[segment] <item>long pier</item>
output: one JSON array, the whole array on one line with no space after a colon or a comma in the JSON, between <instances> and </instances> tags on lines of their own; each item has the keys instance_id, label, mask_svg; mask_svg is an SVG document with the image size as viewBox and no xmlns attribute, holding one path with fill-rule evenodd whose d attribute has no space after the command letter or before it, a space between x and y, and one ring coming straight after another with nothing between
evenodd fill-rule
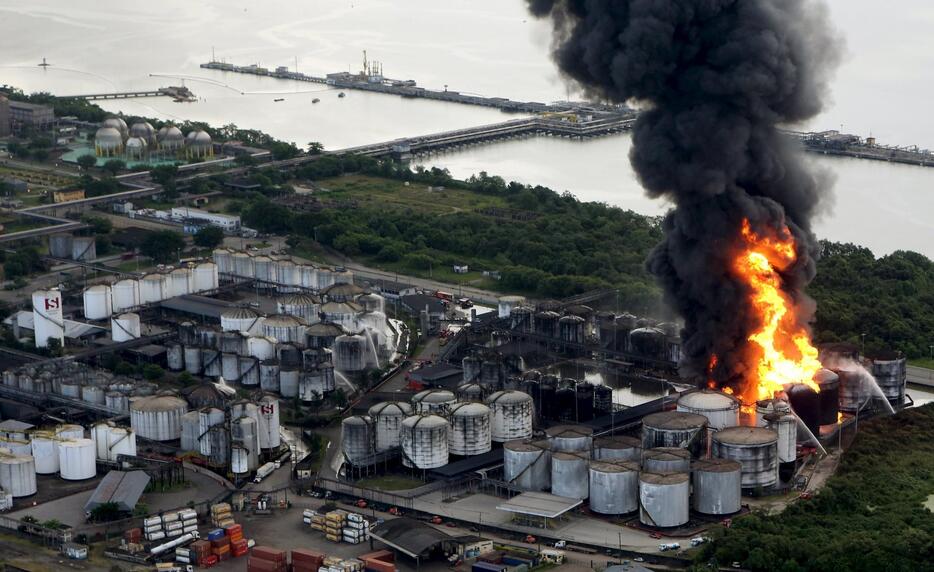
<instances>
[{"instance_id":1,"label":"long pier","mask_svg":"<svg viewBox=\"0 0 934 572\"><path fill-rule=\"evenodd\" d=\"M59 97L68 98L83 99L91 101L96 100L106 100L164 96L171 97L177 101L193 101L196 99L193 93L185 86L169 86L152 90L134 91L103 93L85 94L61 96Z\"/></svg>"}]
</instances>

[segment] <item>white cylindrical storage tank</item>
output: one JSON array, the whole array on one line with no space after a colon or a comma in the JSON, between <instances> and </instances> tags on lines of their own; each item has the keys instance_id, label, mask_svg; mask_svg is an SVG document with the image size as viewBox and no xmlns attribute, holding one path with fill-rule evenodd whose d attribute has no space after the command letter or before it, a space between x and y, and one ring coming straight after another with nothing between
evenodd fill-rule
<instances>
[{"instance_id":1,"label":"white cylindrical storage tank","mask_svg":"<svg viewBox=\"0 0 934 572\"><path fill-rule=\"evenodd\" d=\"M35 461L35 469L37 474L53 474L58 473L60 468L58 447L60 442L53 431L36 431L31 434L31 441L32 455Z\"/></svg>"},{"instance_id":2,"label":"white cylindrical storage tank","mask_svg":"<svg viewBox=\"0 0 934 572\"><path fill-rule=\"evenodd\" d=\"M708 425L711 429L718 430L739 425L740 404L739 400L732 396L719 391L703 389L684 393L677 400L677 411L692 413L702 415L708 419Z\"/></svg>"},{"instance_id":3,"label":"white cylindrical storage tank","mask_svg":"<svg viewBox=\"0 0 934 572\"><path fill-rule=\"evenodd\" d=\"M192 270L186 267L173 269L168 275L166 282L166 298L176 297L192 293L194 280Z\"/></svg>"},{"instance_id":4,"label":"white cylindrical storage tank","mask_svg":"<svg viewBox=\"0 0 934 572\"><path fill-rule=\"evenodd\" d=\"M113 304L111 287L108 285L99 285L87 287L83 293L84 313L85 317L89 320L100 320L108 318L112 313Z\"/></svg>"},{"instance_id":5,"label":"white cylindrical storage tank","mask_svg":"<svg viewBox=\"0 0 934 572\"><path fill-rule=\"evenodd\" d=\"M221 353L212 349L201 349L201 361L203 365L204 375L210 377L218 377L222 376L222 360Z\"/></svg>"},{"instance_id":6,"label":"white cylindrical storage tank","mask_svg":"<svg viewBox=\"0 0 934 572\"><path fill-rule=\"evenodd\" d=\"M136 435L132 430L121 427L113 427L109 433L108 439L109 453L109 460L113 462L117 461L119 455L136 456L137 452L136 439Z\"/></svg>"},{"instance_id":7,"label":"white cylindrical storage tank","mask_svg":"<svg viewBox=\"0 0 934 572\"><path fill-rule=\"evenodd\" d=\"M256 432L257 426L255 419L249 416L245 416L231 421L231 443L232 449L239 449L245 451L247 459L247 463L250 471L254 470L258 467L259 455L258 441Z\"/></svg>"},{"instance_id":8,"label":"white cylindrical storage tank","mask_svg":"<svg viewBox=\"0 0 934 572\"><path fill-rule=\"evenodd\" d=\"M382 452L396 448L401 446L401 432L403 420L412 414L412 406L405 402L395 401L377 403L369 409L368 414L374 421L376 425L376 452Z\"/></svg>"},{"instance_id":9,"label":"white cylindrical storage tank","mask_svg":"<svg viewBox=\"0 0 934 572\"><path fill-rule=\"evenodd\" d=\"M296 397L298 394L300 375L300 371L296 368L284 368L280 367L279 372L279 392L283 397L292 398Z\"/></svg>"},{"instance_id":10,"label":"white cylindrical storage tank","mask_svg":"<svg viewBox=\"0 0 934 572\"><path fill-rule=\"evenodd\" d=\"M261 336L250 336L247 340L247 352L249 356L256 358L260 360L274 359L276 355L275 349L276 343L274 339Z\"/></svg>"},{"instance_id":11,"label":"white cylindrical storage tank","mask_svg":"<svg viewBox=\"0 0 934 572\"><path fill-rule=\"evenodd\" d=\"M276 261L276 270L278 278L278 283L281 285L278 289L279 292L289 292L293 290L293 287L301 285L301 276L297 266L289 259L284 259Z\"/></svg>"},{"instance_id":12,"label":"white cylindrical storage tank","mask_svg":"<svg viewBox=\"0 0 934 572\"><path fill-rule=\"evenodd\" d=\"M84 438L84 429L82 426L74 424L63 424L56 427L55 432L56 436L61 440L75 440Z\"/></svg>"},{"instance_id":13,"label":"white cylindrical storage tank","mask_svg":"<svg viewBox=\"0 0 934 572\"><path fill-rule=\"evenodd\" d=\"M35 347L48 347L48 339L57 339L61 347L64 347L64 322L61 295L60 291L56 289L39 290L32 293Z\"/></svg>"},{"instance_id":14,"label":"white cylindrical storage tank","mask_svg":"<svg viewBox=\"0 0 934 572\"><path fill-rule=\"evenodd\" d=\"M95 446L93 441L89 439L65 440L59 443L58 449L59 453L60 475L64 480L82 480L93 478L96 474Z\"/></svg>"},{"instance_id":15,"label":"white cylindrical storage tank","mask_svg":"<svg viewBox=\"0 0 934 572\"><path fill-rule=\"evenodd\" d=\"M589 506L592 511L600 514L615 515L631 513L639 509L639 463L631 461L613 460L594 462L590 464L589 471Z\"/></svg>"},{"instance_id":16,"label":"white cylindrical storage tank","mask_svg":"<svg viewBox=\"0 0 934 572\"><path fill-rule=\"evenodd\" d=\"M233 308L223 311L220 318L221 326L222 330L230 332L245 332L251 334L257 334L261 332L262 326L262 319L257 312L249 308L242 307L240 308Z\"/></svg>"},{"instance_id":17,"label":"white cylindrical storage tank","mask_svg":"<svg viewBox=\"0 0 934 572\"><path fill-rule=\"evenodd\" d=\"M788 463L795 462L797 458L797 419L792 413L774 413L765 415L766 427L775 431L778 435L777 454L780 463Z\"/></svg>"},{"instance_id":18,"label":"white cylindrical storage tank","mask_svg":"<svg viewBox=\"0 0 934 572\"><path fill-rule=\"evenodd\" d=\"M742 466L739 462L727 459L719 459L715 458L696 461L692 464L693 482L693 508L698 512L710 515L726 515L738 512L741 508Z\"/></svg>"},{"instance_id":19,"label":"white cylindrical storage tank","mask_svg":"<svg viewBox=\"0 0 934 572\"><path fill-rule=\"evenodd\" d=\"M551 488L551 454L546 441L535 442L527 440L516 440L507 442L503 445L504 455L504 480L524 490L535 491L542 491Z\"/></svg>"},{"instance_id":20,"label":"white cylindrical storage tank","mask_svg":"<svg viewBox=\"0 0 934 572\"><path fill-rule=\"evenodd\" d=\"M83 386L81 392L81 399L88 403L103 405L105 404L105 390L103 387L87 385L89 386Z\"/></svg>"},{"instance_id":21,"label":"white cylindrical storage tank","mask_svg":"<svg viewBox=\"0 0 934 572\"><path fill-rule=\"evenodd\" d=\"M231 465L231 472L237 475L242 475L250 472L250 451L240 445L231 447L231 457L230 461Z\"/></svg>"},{"instance_id":22,"label":"white cylindrical storage tank","mask_svg":"<svg viewBox=\"0 0 934 572\"><path fill-rule=\"evenodd\" d=\"M214 250L212 256L217 273L222 274L232 274L234 271L232 259L232 251L225 248L219 248Z\"/></svg>"},{"instance_id":23,"label":"white cylindrical storage tank","mask_svg":"<svg viewBox=\"0 0 934 572\"><path fill-rule=\"evenodd\" d=\"M771 414L789 414L792 412L791 407L788 401L784 399L776 397L777 398L768 399L757 401L756 405L755 424L760 427L766 427L767 423L765 416Z\"/></svg>"},{"instance_id":24,"label":"white cylindrical storage tank","mask_svg":"<svg viewBox=\"0 0 934 572\"><path fill-rule=\"evenodd\" d=\"M153 273L144 276L139 282L140 304L146 304L158 302L166 299L166 279L165 275Z\"/></svg>"},{"instance_id":25,"label":"white cylindrical storage tank","mask_svg":"<svg viewBox=\"0 0 934 572\"><path fill-rule=\"evenodd\" d=\"M517 439L525 439L531 437L532 433L533 402L532 397L525 393L513 390L505 390L495 392L486 398L486 403L492 410L492 440L500 443Z\"/></svg>"},{"instance_id":26,"label":"white cylindrical storage tank","mask_svg":"<svg viewBox=\"0 0 934 572\"><path fill-rule=\"evenodd\" d=\"M80 399L81 395L81 386L79 381L75 380L66 380L59 383L59 391L62 396L74 399Z\"/></svg>"},{"instance_id":27,"label":"white cylindrical storage tank","mask_svg":"<svg viewBox=\"0 0 934 572\"><path fill-rule=\"evenodd\" d=\"M27 439L0 439L0 448L4 448L9 450L12 455L25 455L32 456L32 447L30 441Z\"/></svg>"},{"instance_id":28,"label":"white cylindrical storage tank","mask_svg":"<svg viewBox=\"0 0 934 572\"><path fill-rule=\"evenodd\" d=\"M33 457L29 455L18 455L10 453L0 453L0 489L8 492L15 498L26 497L37 493L36 469Z\"/></svg>"},{"instance_id":29,"label":"white cylindrical storage tank","mask_svg":"<svg viewBox=\"0 0 934 572\"><path fill-rule=\"evenodd\" d=\"M172 342L166 345L166 357L168 369L172 371L181 371L184 367L184 348L181 344Z\"/></svg>"},{"instance_id":30,"label":"white cylindrical storage tank","mask_svg":"<svg viewBox=\"0 0 934 572\"><path fill-rule=\"evenodd\" d=\"M368 348L368 342L364 336L357 334L341 335L336 338L333 345L333 358L335 367L338 371L347 372L353 372L362 371L366 368Z\"/></svg>"},{"instance_id":31,"label":"white cylindrical storage tank","mask_svg":"<svg viewBox=\"0 0 934 572\"><path fill-rule=\"evenodd\" d=\"M223 353L221 357L222 371L221 376L228 380L234 381L239 379L240 375L239 362L239 356L235 353Z\"/></svg>"},{"instance_id":32,"label":"white cylindrical storage tank","mask_svg":"<svg viewBox=\"0 0 934 572\"><path fill-rule=\"evenodd\" d=\"M200 347L186 346L184 349L184 356L185 370L192 375L199 375L202 371L202 356Z\"/></svg>"},{"instance_id":33,"label":"white cylindrical storage tank","mask_svg":"<svg viewBox=\"0 0 934 572\"><path fill-rule=\"evenodd\" d=\"M258 439L260 448L264 450L272 450L277 449L281 446L280 423L280 406L279 401L275 396L265 395L260 399L258 412L259 416Z\"/></svg>"},{"instance_id":34,"label":"white cylindrical storage tank","mask_svg":"<svg viewBox=\"0 0 934 572\"><path fill-rule=\"evenodd\" d=\"M90 432L92 441L95 443L95 453L97 458L103 460L109 460L109 435L110 431L114 426L112 422L101 421L92 425Z\"/></svg>"},{"instance_id":35,"label":"white cylindrical storage tank","mask_svg":"<svg viewBox=\"0 0 934 572\"><path fill-rule=\"evenodd\" d=\"M269 288L274 287L274 284L278 282L278 273L276 264L272 259L264 255L260 255L253 258L254 271L254 275L257 280L268 283L259 285L264 288Z\"/></svg>"},{"instance_id":36,"label":"white cylindrical storage tank","mask_svg":"<svg viewBox=\"0 0 934 572\"><path fill-rule=\"evenodd\" d=\"M409 417L403 421L401 433L403 456L403 464L408 467L423 469L437 468L446 465L449 459L448 442L448 434L449 426L445 418L435 415L417 415Z\"/></svg>"},{"instance_id":37,"label":"white cylindrical storage tank","mask_svg":"<svg viewBox=\"0 0 934 572\"><path fill-rule=\"evenodd\" d=\"M585 454L589 456L591 451L593 439L593 429L582 425L562 425L549 428L546 432L550 442L552 451L559 452L573 452Z\"/></svg>"},{"instance_id":38,"label":"white cylindrical storage tank","mask_svg":"<svg viewBox=\"0 0 934 572\"><path fill-rule=\"evenodd\" d=\"M302 287L307 289L318 290L318 285L317 268L308 264L301 264L297 267L300 278Z\"/></svg>"},{"instance_id":39,"label":"white cylindrical storage tank","mask_svg":"<svg viewBox=\"0 0 934 572\"><path fill-rule=\"evenodd\" d=\"M203 262L196 265L192 272L192 276L191 289L192 293L209 291L217 289L219 284L218 267L216 264L209 262Z\"/></svg>"},{"instance_id":40,"label":"white cylindrical storage tank","mask_svg":"<svg viewBox=\"0 0 934 572\"><path fill-rule=\"evenodd\" d=\"M114 342L124 342L141 338L141 324L139 315L135 313L125 313L111 318L111 334Z\"/></svg>"},{"instance_id":41,"label":"white cylindrical storage tank","mask_svg":"<svg viewBox=\"0 0 934 572\"><path fill-rule=\"evenodd\" d=\"M714 433L712 441L712 457L730 459L742 463L742 488L749 488L770 487L778 481L778 433L770 429L759 427L733 427Z\"/></svg>"},{"instance_id":42,"label":"white cylindrical storage tank","mask_svg":"<svg viewBox=\"0 0 934 572\"><path fill-rule=\"evenodd\" d=\"M525 303L526 299L521 296L504 296L498 299L498 318L509 318L511 314L512 309Z\"/></svg>"},{"instance_id":43,"label":"white cylindrical storage tank","mask_svg":"<svg viewBox=\"0 0 934 572\"><path fill-rule=\"evenodd\" d=\"M182 399L173 395L156 395L139 399L131 403L130 408L131 426L138 436L147 439L158 441L167 441L179 439L181 432L181 418L187 411L187 403Z\"/></svg>"},{"instance_id":44,"label":"white cylindrical storage tank","mask_svg":"<svg viewBox=\"0 0 934 572\"><path fill-rule=\"evenodd\" d=\"M491 435L491 411L489 407L480 403L465 402L453 404L449 411L450 426L449 431L449 453L454 455L467 456L477 455L489 452L492 448Z\"/></svg>"},{"instance_id":45,"label":"white cylindrical storage tank","mask_svg":"<svg viewBox=\"0 0 934 572\"><path fill-rule=\"evenodd\" d=\"M361 415L344 418L341 424L341 441L342 451L347 462L354 466L365 466L371 463L375 449L375 427L369 416Z\"/></svg>"},{"instance_id":46,"label":"white cylindrical storage tank","mask_svg":"<svg viewBox=\"0 0 934 572\"><path fill-rule=\"evenodd\" d=\"M704 456L706 452L706 430L708 422L705 416L692 413L677 411L666 411L648 415L643 418L642 435L643 448L647 449L659 447L675 447L688 449L696 457Z\"/></svg>"},{"instance_id":47,"label":"white cylindrical storage tank","mask_svg":"<svg viewBox=\"0 0 934 572\"><path fill-rule=\"evenodd\" d=\"M120 412L125 413L129 411L129 398L126 394L119 392L112 392L105 393L105 404L109 409Z\"/></svg>"},{"instance_id":48,"label":"white cylindrical storage tank","mask_svg":"<svg viewBox=\"0 0 934 572\"><path fill-rule=\"evenodd\" d=\"M689 500L690 479L688 473L660 473L642 472L639 477L640 493L640 522L645 525L664 528L680 526L688 522L690 509Z\"/></svg>"},{"instance_id":49,"label":"white cylindrical storage tank","mask_svg":"<svg viewBox=\"0 0 934 572\"><path fill-rule=\"evenodd\" d=\"M455 395L450 391L439 389L428 389L415 394L412 398L412 402L415 414L435 414L444 416L447 415L451 408L457 401Z\"/></svg>"},{"instance_id":50,"label":"white cylindrical storage tank","mask_svg":"<svg viewBox=\"0 0 934 572\"><path fill-rule=\"evenodd\" d=\"M200 452L200 448L199 439L201 434L200 429L200 415L198 411L190 411L182 416L181 424L180 443L180 447L182 451L191 452Z\"/></svg>"},{"instance_id":51,"label":"white cylindrical storage tank","mask_svg":"<svg viewBox=\"0 0 934 572\"><path fill-rule=\"evenodd\" d=\"M261 361L259 366L260 372L260 386L263 391L280 392L280 385L279 374L280 368L278 360L274 359L268 359ZM296 390L297 393L297 385Z\"/></svg>"},{"instance_id":52,"label":"white cylindrical storage tank","mask_svg":"<svg viewBox=\"0 0 934 572\"><path fill-rule=\"evenodd\" d=\"M253 259L247 252L233 252L231 256L232 261L233 273L238 276L250 278L254 277Z\"/></svg>"},{"instance_id":53,"label":"white cylindrical storage tank","mask_svg":"<svg viewBox=\"0 0 934 572\"><path fill-rule=\"evenodd\" d=\"M594 439L593 444L593 452L592 456L594 460L617 460L634 461L641 464L642 444L640 439L634 437L624 436L609 436Z\"/></svg>"},{"instance_id":54,"label":"white cylindrical storage tank","mask_svg":"<svg viewBox=\"0 0 934 572\"><path fill-rule=\"evenodd\" d=\"M139 284L137 280L129 279L124 279L114 283L112 287L112 294L113 312L122 312L140 305Z\"/></svg>"},{"instance_id":55,"label":"white cylindrical storage tank","mask_svg":"<svg viewBox=\"0 0 934 572\"><path fill-rule=\"evenodd\" d=\"M667 473L682 472L686 473L690 470L691 454L688 450L682 448L672 447L659 447L650 449L644 449L642 456L642 465L645 471L657 473Z\"/></svg>"},{"instance_id":56,"label":"white cylindrical storage tank","mask_svg":"<svg viewBox=\"0 0 934 572\"><path fill-rule=\"evenodd\" d=\"M263 335L274 338L278 341L292 343L303 347L305 343L304 335L307 325L300 319L293 316L279 314L265 318L262 325L262 329Z\"/></svg>"},{"instance_id":57,"label":"white cylindrical storage tank","mask_svg":"<svg viewBox=\"0 0 934 572\"><path fill-rule=\"evenodd\" d=\"M553 452L551 456L551 493L558 496L579 499L587 499L589 495L589 479L588 472L589 458L583 455L569 452Z\"/></svg>"},{"instance_id":58,"label":"white cylindrical storage tank","mask_svg":"<svg viewBox=\"0 0 934 572\"><path fill-rule=\"evenodd\" d=\"M254 387L259 386L259 361L254 358L246 356L238 356L239 366L239 371L240 375L239 382L245 387Z\"/></svg>"},{"instance_id":59,"label":"white cylindrical storage tank","mask_svg":"<svg viewBox=\"0 0 934 572\"><path fill-rule=\"evenodd\" d=\"M277 312L280 314L290 315L302 319L305 323L310 325L315 323L320 320L318 316L320 305L320 301L312 295L303 293L297 293L284 296L277 300Z\"/></svg>"}]
</instances>

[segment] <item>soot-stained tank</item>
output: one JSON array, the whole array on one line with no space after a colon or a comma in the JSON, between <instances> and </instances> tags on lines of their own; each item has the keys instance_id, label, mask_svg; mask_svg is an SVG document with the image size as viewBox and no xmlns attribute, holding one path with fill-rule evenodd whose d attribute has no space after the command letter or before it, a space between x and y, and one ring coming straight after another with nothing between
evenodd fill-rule
<instances>
[{"instance_id":1,"label":"soot-stained tank","mask_svg":"<svg viewBox=\"0 0 934 572\"><path fill-rule=\"evenodd\" d=\"M814 377L814 380L820 388L819 396L819 425L831 425L837 423L837 419L839 410L839 399L840 383L839 376L831 370L825 369L820 369Z\"/></svg>"}]
</instances>

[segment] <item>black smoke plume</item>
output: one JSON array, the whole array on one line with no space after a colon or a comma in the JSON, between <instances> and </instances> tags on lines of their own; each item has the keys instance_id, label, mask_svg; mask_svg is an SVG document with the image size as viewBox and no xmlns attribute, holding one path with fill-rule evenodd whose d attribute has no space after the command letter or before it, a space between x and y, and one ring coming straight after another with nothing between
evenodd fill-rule
<instances>
[{"instance_id":1,"label":"black smoke plume","mask_svg":"<svg viewBox=\"0 0 934 572\"><path fill-rule=\"evenodd\" d=\"M817 245L810 223L830 181L804 164L797 144L779 131L779 127L809 119L821 110L828 74L838 61L838 44L820 2L804 0L527 0L534 16L550 17L554 25L554 58L563 74L580 84L588 95L615 102L637 102L642 109L635 126L630 160L649 196L669 198L676 206L664 219L665 240L651 252L647 265L664 288L666 300L684 319L681 374L699 381L706 379L709 356L719 356L713 376L719 384L742 385L749 351L747 337L759 324L745 301L746 288L730 270L743 219L760 235L778 234L786 224L796 240L798 260L782 274L785 291L797 301L801 324L810 321L814 308L802 290L814 276Z\"/></svg>"}]
</instances>

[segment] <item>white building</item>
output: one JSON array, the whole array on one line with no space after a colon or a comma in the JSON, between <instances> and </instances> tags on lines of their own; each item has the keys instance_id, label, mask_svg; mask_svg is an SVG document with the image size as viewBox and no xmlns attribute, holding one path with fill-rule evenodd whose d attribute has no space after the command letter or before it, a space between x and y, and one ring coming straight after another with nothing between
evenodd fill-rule
<instances>
[{"instance_id":1,"label":"white building","mask_svg":"<svg viewBox=\"0 0 934 572\"><path fill-rule=\"evenodd\" d=\"M214 213L208 212L200 209L188 207L173 207L170 212L172 220L183 221L187 220L198 221L203 221L209 224L221 227L226 231L233 232L240 228L241 220L239 216Z\"/></svg>"}]
</instances>

